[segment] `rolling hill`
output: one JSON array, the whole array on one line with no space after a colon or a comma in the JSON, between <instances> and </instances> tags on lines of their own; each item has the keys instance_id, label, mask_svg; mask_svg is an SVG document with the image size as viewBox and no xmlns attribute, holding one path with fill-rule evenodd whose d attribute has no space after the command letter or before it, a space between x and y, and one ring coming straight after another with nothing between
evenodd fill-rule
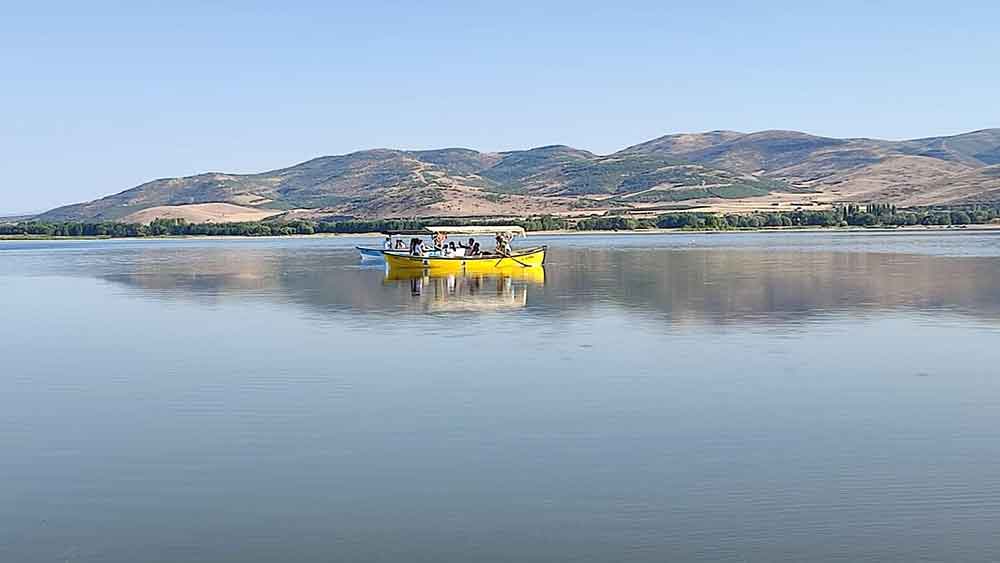
<instances>
[{"instance_id":1,"label":"rolling hill","mask_svg":"<svg viewBox=\"0 0 1000 563\"><path fill-rule=\"evenodd\" d=\"M681 205L725 209L828 204L841 201L884 201L905 205L1000 203L1000 129L990 129L953 136L897 141L858 138L834 139L793 131L764 131L752 133L721 131L667 135L604 156L560 144L517 151L486 153L460 148L419 151L378 149L318 158L278 170L246 175L215 173L155 180L98 200L58 208L38 216L43 220L105 220L148 221L157 216L221 221L265 217L284 212L289 218L329 215L364 217L521 215L541 213L582 214L612 209L659 210Z\"/></svg>"},{"instance_id":2,"label":"rolling hill","mask_svg":"<svg viewBox=\"0 0 1000 563\"><path fill-rule=\"evenodd\" d=\"M996 193L1000 186L987 168L1000 162L1000 129L988 129L954 136L898 141L859 138L839 139L820 137L793 131L766 131L742 135L727 131L690 135L670 135L625 149L626 154L655 154L782 181L821 194L821 199L852 201L886 201L904 205L952 204L1000 201Z\"/></svg>"}]
</instances>

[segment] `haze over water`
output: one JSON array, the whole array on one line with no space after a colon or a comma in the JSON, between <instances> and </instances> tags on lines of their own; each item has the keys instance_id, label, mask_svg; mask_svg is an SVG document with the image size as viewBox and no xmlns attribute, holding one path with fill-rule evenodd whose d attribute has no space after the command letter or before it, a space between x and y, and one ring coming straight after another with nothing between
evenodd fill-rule
<instances>
[{"instance_id":1,"label":"haze over water","mask_svg":"<svg viewBox=\"0 0 1000 563\"><path fill-rule=\"evenodd\" d=\"M951 232L930 234L812 233L531 237L552 245L543 276L388 279L381 268L360 265L353 245L379 239L153 240L0 243L0 561L164 562L175 561L711 561L1000 560L1000 440L1000 233Z\"/></svg>"}]
</instances>

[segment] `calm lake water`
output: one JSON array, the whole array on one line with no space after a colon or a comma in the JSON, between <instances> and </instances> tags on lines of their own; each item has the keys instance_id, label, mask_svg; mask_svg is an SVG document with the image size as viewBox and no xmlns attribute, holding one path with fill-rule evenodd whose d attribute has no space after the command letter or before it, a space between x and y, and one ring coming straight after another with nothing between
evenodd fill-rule
<instances>
[{"instance_id":1,"label":"calm lake water","mask_svg":"<svg viewBox=\"0 0 1000 563\"><path fill-rule=\"evenodd\" d=\"M686 560L779 561L933 560L996 561L1000 555L1000 233L933 234L809 233L553 237L545 274L509 278L388 279L381 268L360 265L352 245L379 239L183 240L0 243L0 562L650 561Z\"/></svg>"}]
</instances>

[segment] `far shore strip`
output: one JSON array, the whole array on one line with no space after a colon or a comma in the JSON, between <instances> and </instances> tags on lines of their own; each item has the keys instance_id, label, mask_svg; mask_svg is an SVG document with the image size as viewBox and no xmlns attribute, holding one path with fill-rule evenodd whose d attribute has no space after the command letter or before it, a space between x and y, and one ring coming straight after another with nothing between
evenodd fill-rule
<instances>
[{"instance_id":1,"label":"far shore strip","mask_svg":"<svg viewBox=\"0 0 1000 563\"><path fill-rule=\"evenodd\" d=\"M528 236L623 235L691 234L715 235L720 234L742 234L782 232L789 233L814 233L833 232L870 233L900 233L945 232L956 233L972 231L1000 231L1000 222L987 224L953 225L919 225L892 227L862 227L858 226L836 227L769 227L738 229L692 229L678 228L664 229L660 228L625 230L577 230L573 229L542 231L530 231ZM366 238L385 237L383 232L368 232L366 233L326 233L258 236L240 235L170 235L135 237L90 236L68 237L37 235L0 235L0 241L51 240L168 240L204 239L225 240L305 238Z\"/></svg>"}]
</instances>

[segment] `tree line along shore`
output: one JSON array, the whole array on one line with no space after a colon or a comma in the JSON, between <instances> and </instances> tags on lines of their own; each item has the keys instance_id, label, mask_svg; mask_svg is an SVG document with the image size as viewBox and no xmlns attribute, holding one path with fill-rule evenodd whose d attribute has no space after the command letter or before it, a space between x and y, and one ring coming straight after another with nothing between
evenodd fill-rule
<instances>
[{"instance_id":1,"label":"tree line along shore","mask_svg":"<svg viewBox=\"0 0 1000 563\"><path fill-rule=\"evenodd\" d=\"M697 212L676 212L641 218L624 215L608 215L571 219L547 215L511 220L488 220L472 218L450 218L314 221L304 220L225 223L190 223L180 219L157 219L147 224L136 223L69 221L63 222L23 221L0 224L0 238L69 238L92 237L115 238L179 236L279 236L325 234L356 234L419 229L428 225L458 226L474 224L515 224L529 231L634 231L656 229L707 230L711 231L806 227L882 227L977 225L1000 221L1000 204L939 208L898 209L892 204L873 203L863 205L849 204L822 211L797 209L793 211L728 214Z\"/></svg>"}]
</instances>

